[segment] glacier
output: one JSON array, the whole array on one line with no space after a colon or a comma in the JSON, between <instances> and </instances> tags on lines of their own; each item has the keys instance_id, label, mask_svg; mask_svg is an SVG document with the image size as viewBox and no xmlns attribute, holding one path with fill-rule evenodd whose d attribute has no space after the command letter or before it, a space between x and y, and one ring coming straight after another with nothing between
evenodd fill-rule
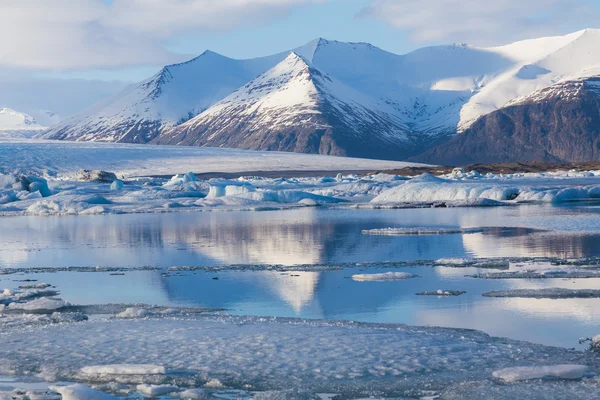
<instances>
[{"instance_id":1,"label":"glacier","mask_svg":"<svg viewBox=\"0 0 600 400\"><path fill-rule=\"evenodd\" d=\"M530 203L562 203L600 198L600 171L565 171L519 174L482 174L457 171L444 175L399 176L382 173L364 175L366 171L420 165L408 163L341 158L311 155L165 146L47 142L35 141L0 141L0 215L74 215L225 210L262 210L320 206L329 207L368 208L484 206L514 205ZM120 177L112 182L82 181L82 170L96 170L107 176ZM437 233L445 233L434 227L397 227L394 234ZM199 178L195 175L215 171L241 174L239 179ZM306 177L268 178L257 176L266 172L280 176L299 171ZM457 233L467 234L471 227L459 227ZM313 171L332 175L310 177ZM369 233L391 234L392 230ZM242 171L250 166L257 171ZM110 169L116 174L102 172ZM337 173L350 170L347 174Z\"/></svg>"}]
</instances>

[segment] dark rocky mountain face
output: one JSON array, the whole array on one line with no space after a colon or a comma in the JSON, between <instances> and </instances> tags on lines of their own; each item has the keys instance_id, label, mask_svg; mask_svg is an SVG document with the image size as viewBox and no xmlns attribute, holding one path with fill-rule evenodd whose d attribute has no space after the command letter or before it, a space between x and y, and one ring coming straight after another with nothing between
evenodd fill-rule
<instances>
[{"instance_id":1,"label":"dark rocky mountain face","mask_svg":"<svg viewBox=\"0 0 600 400\"><path fill-rule=\"evenodd\" d=\"M600 161L600 78L591 78L586 80L561 83L535 93L524 100L491 113L480 118L468 129L447 142L429 150L410 160L447 165L461 165L473 163L484 163L530 161L567 162Z\"/></svg>"}]
</instances>

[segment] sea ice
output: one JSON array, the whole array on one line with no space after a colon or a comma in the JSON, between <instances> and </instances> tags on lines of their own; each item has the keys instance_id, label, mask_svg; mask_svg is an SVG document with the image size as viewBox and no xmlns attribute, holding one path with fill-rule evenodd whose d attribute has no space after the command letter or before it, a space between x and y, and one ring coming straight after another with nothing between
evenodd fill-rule
<instances>
[{"instance_id":1,"label":"sea ice","mask_svg":"<svg viewBox=\"0 0 600 400\"><path fill-rule=\"evenodd\" d=\"M451 290L444 290L438 289L440 290L433 291L429 291L417 293L417 295L424 296L459 296L466 293L465 291Z\"/></svg>"},{"instance_id":2,"label":"sea ice","mask_svg":"<svg viewBox=\"0 0 600 400\"><path fill-rule=\"evenodd\" d=\"M363 230L362 233L368 235L388 235L392 236L399 235L438 235L461 234L469 234L485 232L485 228L440 228L418 227L408 227L404 228L389 228L379 229Z\"/></svg>"},{"instance_id":3,"label":"sea ice","mask_svg":"<svg viewBox=\"0 0 600 400\"><path fill-rule=\"evenodd\" d=\"M128 308L124 311L115 315L115 318L125 319L138 318L143 318L148 317L154 315L154 313L153 313L148 310L143 308L131 307L129 308Z\"/></svg>"},{"instance_id":4,"label":"sea ice","mask_svg":"<svg viewBox=\"0 0 600 400\"><path fill-rule=\"evenodd\" d=\"M140 393L146 396L150 397L154 397L163 396L174 392L181 391L177 386L163 385L139 384L141 385L137 385L136 390Z\"/></svg>"},{"instance_id":5,"label":"sea ice","mask_svg":"<svg viewBox=\"0 0 600 400\"><path fill-rule=\"evenodd\" d=\"M576 289L554 288L544 288L542 289L518 289L494 291L483 293L483 296L487 297L508 298L535 298L539 299L544 298L556 299L573 298L600 298L600 290L590 289Z\"/></svg>"},{"instance_id":6,"label":"sea ice","mask_svg":"<svg viewBox=\"0 0 600 400\"><path fill-rule=\"evenodd\" d=\"M141 364L114 364L110 365L104 365L86 366L81 369L81 373L85 375L162 375L166 374L166 370L164 366L159 365Z\"/></svg>"},{"instance_id":7,"label":"sea ice","mask_svg":"<svg viewBox=\"0 0 600 400\"><path fill-rule=\"evenodd\" d=\"M600 271L597 270L565 269L563 270L546 270L516 271L501 272L470 275L469 277L485 279L563 279L561 278L574 279L600 278Z\"/></svg>"},{"instance_id":8,"label":"sea ice","mask_svg":"<svg viewBox=\"0 0 600 400\"><path fill-rule=\"evenodd\" d=\"M352 276L352 279L356 281L383 281L402 280L415 278L419 276L409 273L403 272L386 272L388 273L372 274L356 274Z\"/></svg>"},{"instance_id":9,"label":"sea ice","mask_svg":"<svg viewBox=\"0 0 600 400\"><path fill-rule=\"evenodd\" d=\"M350 398L406 394L426 388L439 390L466 382L474 383L491 381L493 372L521 366L548 366L554 363L585 365L592 371L600 369L600 360L583 352L491 337L480 332L467 330L349 322L271 318L196 315L192 317L122 320L106 318L71 324L44 324L40 321L15 325L6 320L24 316L9 316L0 320L0 374L27 375L41 370L52 371L56 381L112 382L189 387L215 379L231 389L251 388L258 391L300 389L314 393L337 393ZM544 370L543 375L575 376L574 369ZM142 360L153 366L137 369L126 363L131 360Z\"/></svg>"},{"instance_id":10,"label":"sea ice","mask_svg":"<svg viewBox=\"0 0 600 400\"><path fill-rule=\"evenodd\" d=\"M34 311L52 311L56 310L70 306L71 304L61 299L50 298L46 297L40 298L23 303L10 303L7 308L9 310Z\"/></svg>"},{"instance_id":11,"label":"sea ice","mask_svg":"<svg viewBox=\"0 0 600 400\"><path fill-rule=\"evenodd\" d=\"M116 400L119 398L114 396L95 390L90 387L86 385L80 384L75 384L67 386L50 386L50 390L52 390L58 393L62 396L62 400Z\"/></svg>"},{"instance_id":12,"label":"sea ice","mask_svg":"<svg viewBox=\"0 0 600 400\"><path fill-rule=\"evenodd\" d=\"M499 370L493 372L493 376L506 382L514 382L526 380L539 379L550 377L561 379L569 379L569 380L582 378L588 369L588 367L584 365L568 364L563 365L543 366L512 367Z\"/></svg>"}]
</instances>

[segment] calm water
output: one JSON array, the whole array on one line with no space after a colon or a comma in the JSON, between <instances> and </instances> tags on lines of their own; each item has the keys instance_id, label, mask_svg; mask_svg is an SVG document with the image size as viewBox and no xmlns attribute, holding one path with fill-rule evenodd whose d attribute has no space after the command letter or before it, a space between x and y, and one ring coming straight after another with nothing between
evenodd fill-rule
<instances>
[{"instance_id":1,"label":"calm water","mask_svg":"<svg viewBox=\"0 0 600 400\"><path fill-rule=\"evenodd\" d=\"M336 264L350 262L429 260L450 257L581 257L600 256L600 207L584 203L558 207L543 205L490 208L372 210L309 209L267 212L186 213L61 217L20 217L0 219L0 267L121 266L133 267L206 266L237 264ZM366 270L358 267L341 270L285 273L270 271L187 272L163 276L162 271L133 271L117 276L106 273L72 273L63 272L36 274L30 277L58 286L64 299L76 304L133 303L137 302L160 305L224 308L241 315L265 315L403 323L480 329L489 334L575 348L578 338L600 333L600 299L543 300L483 298L483 292L500 289L555 287L600 289L600 279L564 280L522 280L488 281L464 277L478 271L472 268L410 267L402 269L423 276L415 279L391 282L356 282L349 278L356 273L383 272L387 269ZM364 229L412 226L441 227L496 227L483 233L463 235L414 236L371 236L361 234ZM467 290L464 296L444 298L415 296L416 292L438 289ZM0 286L16 286L15 280L24 279L24 274L0 276Z\"/></svg>"}]
</instances>

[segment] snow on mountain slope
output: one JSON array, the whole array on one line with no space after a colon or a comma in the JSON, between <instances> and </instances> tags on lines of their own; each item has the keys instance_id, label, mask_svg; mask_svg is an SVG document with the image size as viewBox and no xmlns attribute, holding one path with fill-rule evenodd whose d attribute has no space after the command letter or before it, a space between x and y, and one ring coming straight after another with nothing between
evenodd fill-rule
<instances>
[{"instance_id":1,"label":"snow on mountain slope","mask_svg":"<svg viewBox=\"0 0 600 400\"><path fill-rule=\"evenodd\" d=\"M257 75L263 72L283 57L279 55L250 60L236 60L208 51L188 62L164 67L158 74L139 84L130 86L114 97L104 100L81 113L53 127L44 134L43 138L52 139L91 141L144 143L150 141L165 129L187 120L196 115Z\"/></svg>"},{"instance_id":2,"label":"snow on mountain slope","mask_svg":"<svg viewBox=\"0 0 600 400\"><path fill-rule=\"evenodd\" d=\"M371 97L348 86L318 69L293 51L284 61L233 93L195 118L175 128L155 141L161 144L177 144L316 153L350 156L357 155L372 157L392 158L400 153L413 151L416 141L410 136L397 111L384 101Z\"/></svg>"},{"instance_id":3,"label":"snow on mountain slope","mask_svg":"<svg viewBox=\"0 0 600 400\"><path fill-rule=\"evenodd\" d=\"M462 132L468 128L480 117L498 109L515 103L519 98L524 98L561 81L572 80L600 75L600 54L595 50L600 40L600 30L593 30L589 29L561 37L544 38L519 42L510 45L488 49L489 52L502 55L515 61L506 70L492 79L473 96L461 110L458 131Z\"/></svg>"},{"instance_id":4,"label":"snow on mountain slope","mask_svg":"<svg viewBox=\"0 0 600 400\"><path fill-rule=\"evenodd\" d=\"M0 111L0 137L7 137L22 138L31 137L41 132L46 128L37 123L34 118L27 114L13 110L9 108L2 108Z\"/></svg>"}]
</instances>

